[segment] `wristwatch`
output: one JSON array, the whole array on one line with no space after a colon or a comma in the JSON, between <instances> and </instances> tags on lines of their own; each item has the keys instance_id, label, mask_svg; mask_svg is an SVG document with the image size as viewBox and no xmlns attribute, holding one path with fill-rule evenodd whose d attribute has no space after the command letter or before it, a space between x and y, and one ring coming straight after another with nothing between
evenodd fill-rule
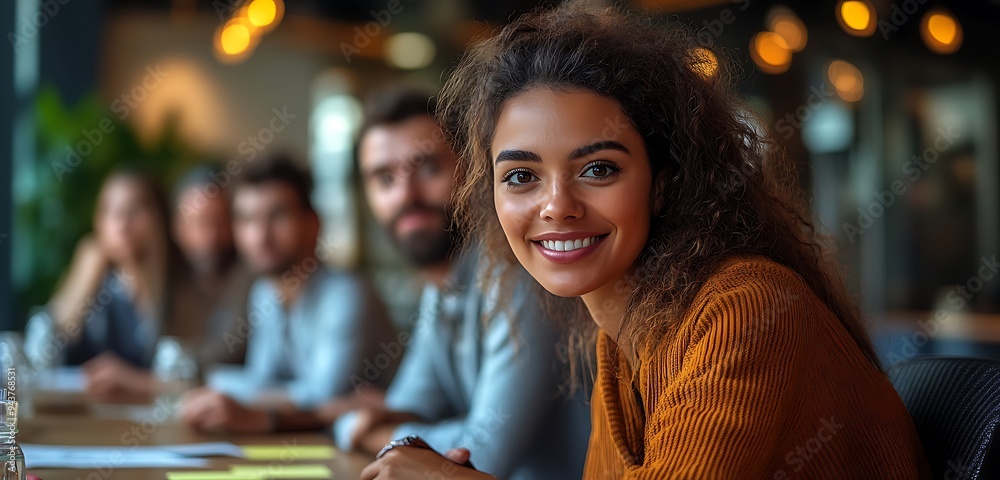
<instances>
[{"instance_id":1,"label":"wristwatch","mask_svg":"<svg viewBox=\"0 0 1000 480\"><path fill-rule=\"evenodd\" d=\"M411 446L430 449L429 445L418 436L414 435L409 435L401 438L392 440L385 445L376 455L376 459L379 459L391 450L397 447L407 446Z\"/></svg>"},{"instance_id":2,"label":"wristwatch","mask_svg":"<svg viewBox=\"0 0 1000 480\"><path fill-rule=\"evenodd\" d=\"M399 447L403 447L405 446L425 449L430 450L439 455L445 457L435 450L420 437L415 435L410 435L390 441L380 450L376 456L377 460L393 449ZM475 469L471 461L468 461L458 464L469 468Z\"/></svg>"}]
</instances>

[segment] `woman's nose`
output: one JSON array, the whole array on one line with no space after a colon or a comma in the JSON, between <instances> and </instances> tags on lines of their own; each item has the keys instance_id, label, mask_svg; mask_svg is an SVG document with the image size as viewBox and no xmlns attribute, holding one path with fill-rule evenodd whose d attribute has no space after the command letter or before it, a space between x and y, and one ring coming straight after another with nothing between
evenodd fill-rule
<instances>
[{"instance_id":1,"label":"woman's nose","mask_svg":"<svg viewBox=\"0 0 1000 480\"><path fill-rule=\"evenodd\" d=\"M555 181L548 186L545 202L540 212L540 217L546 221L555 221L578 220L584 215L585 211L583 203L577 198L575 190L569 182Z\"/></svg>"}]
</instances>

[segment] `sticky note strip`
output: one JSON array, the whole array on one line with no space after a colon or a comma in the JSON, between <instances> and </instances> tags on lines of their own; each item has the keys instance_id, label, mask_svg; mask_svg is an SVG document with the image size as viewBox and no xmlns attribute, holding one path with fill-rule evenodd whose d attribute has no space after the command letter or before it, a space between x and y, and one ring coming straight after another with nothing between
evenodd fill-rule
<instances>
[{"instance_id":1,"label":"sticky note strip","mask_svg":"<svg viewBox=\"0 0 1000 480\"><path fill-rule=\"evenodd\" d=\"M168 480L265 480L296 479L333 479L333 471L323 465L239 465L231 467L231 471L199 471L169 472L165 475Z\"/></svg>"},{"instance_id":2,"label":"sticky note strip","mask_svg":"<svg viewBox=\"0 0 1000 480\"><path fill-rule=\"evenodd\" d=\"M238 465L230 467L233 473L242 473L256 475L260 478L265 479L328 479L333 478L333 473L331 469L324 465Z\"/></svg>"},{"instance_id":3,"label":"sticky note strip","mask_svg":"<svg viewBox=\"0 0 1000 480\"><path fill-rule=\"evenodd\" d=\"M261 460L265 461L270 460L290 461L299 460L321 460L334 458L335 452L333 446L315 445L289 445L246 445L242 447L245 458L251 460Z\"/></svg>"},{"instance_id":4,"label":"sticky note strip","mask_svg":"<svg viewBox=\"0 0 1000 480\"><path fill-rule=\"evenodd\" d=\"M261 480L265 477L258 476L257 472L244 472L240 473L229 471L186 471L184 472L167 472L166 476L167 480Z\"/></svg>"}]
</instances>

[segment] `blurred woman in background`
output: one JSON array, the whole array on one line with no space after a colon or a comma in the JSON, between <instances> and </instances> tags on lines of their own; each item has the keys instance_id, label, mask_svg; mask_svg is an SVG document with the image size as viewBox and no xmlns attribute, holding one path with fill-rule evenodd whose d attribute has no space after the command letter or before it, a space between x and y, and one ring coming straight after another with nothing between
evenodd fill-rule
<instances>
[{"instance_id":1,"label":"blurred woman in background","mask_svg":"<svg viewBox=\"0 0 1000 480\"><path fill-rule=\"evenodd\" d=\"M153 378L148 372L157 340L161 333L168 332L173 309L171 292L183 262L169 236L169 206L160 188L152 178L141 172L123 170L110 173L101 188L94 217L94 231L79 242L69 269L48 306L56 327L71 340L65 351L66 364L84 364L88 393L103 399L123 399L147 396L153 389Z\"/></svg>"}]
</instances>

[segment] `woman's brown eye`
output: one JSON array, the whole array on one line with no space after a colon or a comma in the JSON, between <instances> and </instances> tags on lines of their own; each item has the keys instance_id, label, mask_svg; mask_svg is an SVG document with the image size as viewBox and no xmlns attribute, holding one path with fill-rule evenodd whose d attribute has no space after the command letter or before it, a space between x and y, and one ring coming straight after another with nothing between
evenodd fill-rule
<instances>
[{"instance_id":1,"label":"woman's brown eye","mask_svg":"<svg viewBox=\"0 0 1000 480\"><path fill-rule=\"evenodd\" d=\"M605 165L595 165L588 168L585 172L583 176L586 177L599 178L603 178L607 176L611 173L609 167Z\"/></svg>"},{"instance_id":2,"label":"woman's brown eye","mask_svg":"<svg viewBox=\"0 0 1000 480\"><path fill-rule=\"evenodd\" d=\"M527 183L531 181L531 175L525 172L517 172L516 177L517 183Z\"/></svg>"},{"instance_id":3,"label":"woman's brown eye","mask_svg":"<svg viewBox=\"0 0 1000 480\"><path fill-rule=\"evenodd\" d=\"M597 164L588 166L581 176L586 177L599 179L612 178L620 169L611 164Z\"/></svg>"}]
</instances>

